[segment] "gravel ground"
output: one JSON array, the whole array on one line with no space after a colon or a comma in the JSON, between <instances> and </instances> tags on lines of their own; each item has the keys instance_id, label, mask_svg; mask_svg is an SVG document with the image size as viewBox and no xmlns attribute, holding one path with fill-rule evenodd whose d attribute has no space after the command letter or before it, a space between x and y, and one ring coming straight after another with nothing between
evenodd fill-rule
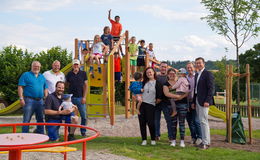
<instances>
[{"instance_id":1,"label":"gravel ground","mask_svg":"<svg viewBox=\"0 0 260 160\"><path fill-rule=\"evenodd\" d=\"M101 132L101 136L108 136L131 137L139 137L140 135L138 120L139 119L135 116L125 120L124 115L116 115L116 121L114 126L111 126L109 119L105 118L89 118L88 122L88 126L97 130ZM88 149L87 158L89 160L133 160L127 157L119 156L109 153L109 151L89 151ZM23 160L46 160L44 159L53 160L57 160L62 159L62 155L55 153L23 153ZM219 119L210 116L209 120L210 128L219 129L226 129L226 123ZM22 122L22 116L11 116L13 117L5 116L0 116L0 124L7 123L18 123ZM212 138L212 146L225 147L229 144L224 142L225 137L221 136L217 136L213 135ZM253 145L247 147L236 144L231 144L230 143L230 148L239 149L247 148L251 151L260 151L260 145ZM75 152L68 153L70 159L80 159L81 154L80 150ZM260 129L260 119L256 119L254 118L252 122L253 130ZM161 132L163 133L167 132L166 123L162 116L161 125ZM245 129L248 129L248 120L245 118L242 119ZM3 154L0 154L0 159L7 159L7 156ZM188 136L184 141L190 142L190 137ZM78 129L75 134L80 134ZM88 136L94 133L88 132ZM259 140L255 140L255 142L259 143ZM31 122L35 122L34 118Z\"/></svg>"}]
</instances>

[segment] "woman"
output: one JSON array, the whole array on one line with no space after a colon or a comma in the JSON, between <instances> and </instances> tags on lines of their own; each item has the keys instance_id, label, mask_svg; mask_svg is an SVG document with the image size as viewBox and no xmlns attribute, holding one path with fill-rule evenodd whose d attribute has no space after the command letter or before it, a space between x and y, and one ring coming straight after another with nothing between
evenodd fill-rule
<instances>
[{"instance_id":1,"label":"woman","mask_svg":"<svg viewBox=\"0 0 260 160\"><path fill-rule=\"evenodd\" d=\"M140 128L141 135L142 137L142 144L140 145L147 145L147 138L146 125L148 125L151 137L151 145L156 145L155 138L155 126L154 121L155 109L155 105L161 101L162 97L162 85L158 82L156 80L156 74L155 70L151 67L147 67L149 68L146 68L143 74L143 90L144 90L142 95L143 101L140 107L140 113L138 116Z\"/></svg>"},{"instance_id":2,"label":"woman","mask_svg":"<svg viewBox=\"0 0 260 160\"><path fill-rule=\"evenodd\" d=\"M176 142L177 126L177 121L179 121L180 139L181 137L180 146L181 147L185 147L184 139L185 133L185 120L188 108L187 93L184 95L177 95L170 92L171 87L176 83L177 79L176 75L176 71L173 69L169 69L167 72L168 80L163 86L163 91L166 97L176 99L175 103L176 105L177 113L178 114L173 117L172 116L173 134L173 140L172 140L170 145L172 146L176 146ZM170 105L169 107L171 107Z\"/></svg>"}]
</instances>

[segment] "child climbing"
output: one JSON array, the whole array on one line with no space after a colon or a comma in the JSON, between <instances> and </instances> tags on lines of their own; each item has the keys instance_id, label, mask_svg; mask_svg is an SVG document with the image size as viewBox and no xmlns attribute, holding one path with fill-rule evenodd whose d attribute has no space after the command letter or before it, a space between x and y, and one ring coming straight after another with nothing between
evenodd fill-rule
<instances>
[{"instance_id":1,"label":"child climbing","mask_svg":"<svg viewBox=\"0 0 260 160\"><path fill-rule=\"evenodd\" d=\"M106 54L108 51L108 47L102 42L100 37L99 35L95 35L93 44L91 48L92 54L91 53L90 64L90 68L89 72L93 74L91 75L95 75L93 73L93 60L97 60L96 61L98 64L98 72L101 73L100 58L101 60L102 56L106 55Z\"/></svg>"},{"instance_id":2,"label":"child climbing","mask_svg":"<svg viewBox=\"0 0 260 160\"><path fill-rule=\"evenodd\" d=\"M111 35L113 36L113 40L116 42L118 42L119 41L122 29L122 24L118 21L120 21L120 17L119 16L115 16L115 20L112 20L111 17L111 8L108 12L108 19L110 22L112 26L111 29ZM123 53L121 43L119 46L120 51L122 56L124 55Z\"/></svg>"},{"instance_id":3,"label":"child climbing","mask_svg":"<svg viewBox=\"0 0 260 160\"><path fill-rule=\"evenodd\" d=\"M132 36L134 37L131 37L130 41L129 39L130 43L128 44L128 48L130 56L130 60L131 72L132 77L136 71L137 61L137 57L138 53L137 55L138 49L138 45L136 43L136 37Z\"/></svg>"},{"instance_id":4,"label":"child climbing","mask_svg":"<svg viewBox=\"0 0 260 160\"><path fill-rule=\"evenodd\" d=\"M149 43L148 48L146 51L148 53L149 57L155 60L156 60L153 48L153 43ZM155 62L151 62L151 67L154 68Z\"/></svg>"},{"instance_id":5,"label":"child climbing","mask_svg":"<svg viewBox=\"0 0 260 160\"><path fill-rule=\"evenodd\" d=\"M137 105L137 114L140 115L140 108L142 101L143 83L142 85L142 73L138 72L136 72L135 71L134 76L135 81L131 83L130 88L129 86L130 91L134 94L133 95L138 102Z\"/></svg>"},{"instance_id":6,"label":"child climbing","mask_svg":"<svg viewBox=\"0 0 260 160\"><path fill-rule=\"evenodd\" d=\"M186 69L182 68L178 71L179 75L177 82L172 86L171 87L172 91L174 89L176 89L176 94L179 95L183 95L189 92L189 83L186 77ZM171 104L172 108L173 111L171 115L172 117L176 115L177 113L176 109L176 105L174 99L170 99Z\"/></svg>"}]
</instances>

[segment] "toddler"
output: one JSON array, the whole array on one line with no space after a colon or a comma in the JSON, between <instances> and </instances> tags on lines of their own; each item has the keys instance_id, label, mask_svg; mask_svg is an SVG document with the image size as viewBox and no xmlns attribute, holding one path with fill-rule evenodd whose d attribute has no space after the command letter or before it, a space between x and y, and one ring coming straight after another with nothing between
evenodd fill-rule
<instances>
[{"instance_id":1,"label":"toddler","mask_svg":"<svg viewBox=\"0 0 260 160\"><path fill-rule=\"evenodd\" d=\"M143 83L142 85L142 73L138 72L136 72L135 71L134 76L135 81L131 83L130 88L129 86L130 91L134 94L135 97L138 102L137 105L137 114L140 115L140 108L142 101Z\"/></svg>"},{"instance_id":2,"label":"toddler","mask_svg":"<svg viewBox=\"0 0 260 160\"><path fill-rule=\"evenodd\" d=\"M73 119L77 120L78 116L77 117L78 113L76 112L78 112L77 108L71 101L72 94L64 94L62 97L63 101L59 108L59 111L63 110L67 110L66 109L71 111L72 112L70 114L66 115L62 115L62 119L65 120L65 123L71 123L71 119ZM72 113L73 109L73 108L77 109L75 110L75 114L73 111Z\"/></svg>"}]
</instances>

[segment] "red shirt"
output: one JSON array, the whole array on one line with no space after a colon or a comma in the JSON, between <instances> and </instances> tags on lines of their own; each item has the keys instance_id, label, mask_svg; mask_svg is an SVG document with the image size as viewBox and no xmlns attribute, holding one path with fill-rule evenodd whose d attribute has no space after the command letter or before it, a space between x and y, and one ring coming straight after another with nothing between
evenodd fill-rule
<instances>
[{"instance_id":1,"label":"red shirt","mask_svg":"<svg viewBox=\"0 0 260 160\"><path fill-rule=\"evenodd\" d=\"M114 64L115 72L121 72L121 59L119 56L118 58L114 58Z\"/></svg>"},{"instance_id":2,"label":"red shirt","mask_svg":"<svg viewBox=\"0 0 260 160\"><path fill-rule=\"evenodd\" d=\"M109 33L113 36L120 36L120 34L122 30L122 25L120 23L113 21L115 20L110 19L110 23L112 24L111 33Z\"/></svg>"}]
</instances>

